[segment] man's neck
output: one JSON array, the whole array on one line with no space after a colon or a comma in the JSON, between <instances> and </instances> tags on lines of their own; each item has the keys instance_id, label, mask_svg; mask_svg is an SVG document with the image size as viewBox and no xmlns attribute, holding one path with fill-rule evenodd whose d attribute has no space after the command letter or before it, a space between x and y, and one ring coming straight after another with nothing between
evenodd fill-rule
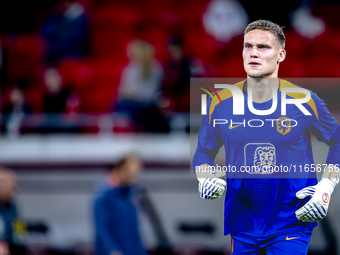
<instances>
[{"instance_id":1,"label":"man's neck","mask_svg":"<svg viewBox=\"0 0 340 255\"><path fill-rule=\"evenodd\" d=\"M247 80L247 89L252 88L252 101L258 103L262 103L270 100L273 96L273 88L277 91L279 88L280 81L276 78L252 78L248 77ZM249 96L249 91L248 94Z\"/></svg>"}]
</instances>

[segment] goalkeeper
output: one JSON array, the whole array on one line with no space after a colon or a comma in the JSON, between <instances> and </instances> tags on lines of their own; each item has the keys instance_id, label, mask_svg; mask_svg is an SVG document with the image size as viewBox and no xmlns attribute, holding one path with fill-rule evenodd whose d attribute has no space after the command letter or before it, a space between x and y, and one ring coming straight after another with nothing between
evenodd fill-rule
<instances>
[{"instance_id":1,"label":"goalkeeper","mask_svg":"<svg viewBox=\"0 0 340 255\"><path fill-rule=\"evenodd\" d=\"M340 148L340 126L326 108L325 103L315 94L310 92L311 98L299 104L286 104L286 114L281 114L281 92L287 89L301 89L299 86L278 78L278 70L286 55L284 33L278 25L269 21L259 20L248 25L244 35L243 58L244 68L247 74L247 79L234 85L251 103L255 109L263 111L271 109L273 104L277 102L277 109L266 115L256 115L248 109L247 99L244 105L244 115L233 115L233 101L237 100L229 89L222 89L215 98L208 101L206 113L203 117L198 138L198 144L193 160L193 165L198 179L199 193L202 198L209 200L218 198L226 191L224 219L224 235L231 234L233 255L248 253L257 254L295 254L306 254L312 233L313 228L317 226L316 222L326 216L333 191L339 182ZM311 134L330 147L321 181L317 182L315 171L304 171L304 165L313 168L314 164L311 143ZM214 158L223 145L225 149L225 164L236 167L236 172L218 172L210 171L215 165ZM288 172L267 171L278 166L292 166ZM286 98L292 100L301 100L301 93L287 93ZM244 166L255 166L256 170L240 172ZM229 120L227 124L215 124L216 119ZM248 122L256 118L256 128L254 122ZM262 122L267 125L257 125ZM304 109L310 114L305 114Z\"/></svg>"}]
</instances>

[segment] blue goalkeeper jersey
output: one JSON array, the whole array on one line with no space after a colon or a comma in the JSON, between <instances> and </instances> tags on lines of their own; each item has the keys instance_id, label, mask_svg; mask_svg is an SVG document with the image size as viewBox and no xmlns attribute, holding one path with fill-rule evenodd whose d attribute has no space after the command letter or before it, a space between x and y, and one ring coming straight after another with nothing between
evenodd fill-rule
<instances>
[{"instance_id":1,"label":"blue goalkeeper jersey","mask_svg":"<svg viewBox=\"0 0 340 255\"><path fill-rule=\"evenodd\" d=\"M305 223L295 218L295 211L304 205L308 199L300 200L296 197L296 192L306 187L317 184L316 171L322 170L324 166L315 166L312 153L311 140L311 132L319 140L327 143L330 147L326 163L340 165L340 130L339 125L329 112L324 102L315 94L311 92L311 99L306 103L302 104L311 115L305 115L295 104L287 104L285 116L281 114L281 89L286 88L301 88L285 80L280 80L280 86L277 95L277 108L272 114L263 116L254 114L248 109L247 95L244 95L244 115L233 115L233 96L229 89L224 89L218 92L222 104L216 95L208 101L207 114L203 116L198 138L198 144L193 160L193 167L204 164L215 166L214 158L221 147L225 146L225 166L230 168L225 168L227 179L227 188L225 200L225 223L224 232L226 236L232 232L242 233L253 236L264 237L295 230L305 230L315 227L317 223ZM253 103L254 108L258 110L266 110L271 108L273 99L263 103ZM297 93L287 93L286 98L291 99L305 98L305 94ZM245 81L233 85L244 91Z\"/></svg>"}]
</instances>

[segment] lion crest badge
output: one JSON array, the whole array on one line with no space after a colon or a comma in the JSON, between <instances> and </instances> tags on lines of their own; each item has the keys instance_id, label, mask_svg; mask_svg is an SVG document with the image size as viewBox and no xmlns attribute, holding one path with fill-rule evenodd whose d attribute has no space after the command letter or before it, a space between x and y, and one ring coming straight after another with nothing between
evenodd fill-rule
<instances>
[{"instance_id":1,"label":"lion crest badge","mask_svg":"<svg viewBox=\"0 0 340 255\"><path fill-rule=\"evenodd\" d=\"M274 145L270 143L250 143L245 146L244 150L245 156L245 166L249 166L251 170L247 173L254 174L272 174L274 169L275 169L276 163L276 151Z\"/></svg>"},{"instance_id":2,"label":"lion crest badge","mask_svg":"<svg viewBox=\"0 0 340 255\"><path fill-rule=\"evenodd\" d=\"M280 134L285 135L291 131L291 120L289 118L285 117L281 117L277 119L276 124L276 129Z\"/></svg>"}]
</instances>

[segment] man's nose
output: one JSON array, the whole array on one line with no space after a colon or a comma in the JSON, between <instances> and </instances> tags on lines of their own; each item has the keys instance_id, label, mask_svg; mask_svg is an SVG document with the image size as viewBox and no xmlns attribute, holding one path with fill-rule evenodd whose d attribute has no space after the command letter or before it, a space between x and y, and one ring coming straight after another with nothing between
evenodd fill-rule
<instances>
[{"instance_id":1,"label":"man's nose","mask_svg":"<svg viewBox=\"0 0 340 255\"><path fill-rule=\"evenodd\" d=\"M259 53L257 48L252 48L250 52L250 57L254 58L258 58L259 57Z\"/></svg>"}]
</instances>

